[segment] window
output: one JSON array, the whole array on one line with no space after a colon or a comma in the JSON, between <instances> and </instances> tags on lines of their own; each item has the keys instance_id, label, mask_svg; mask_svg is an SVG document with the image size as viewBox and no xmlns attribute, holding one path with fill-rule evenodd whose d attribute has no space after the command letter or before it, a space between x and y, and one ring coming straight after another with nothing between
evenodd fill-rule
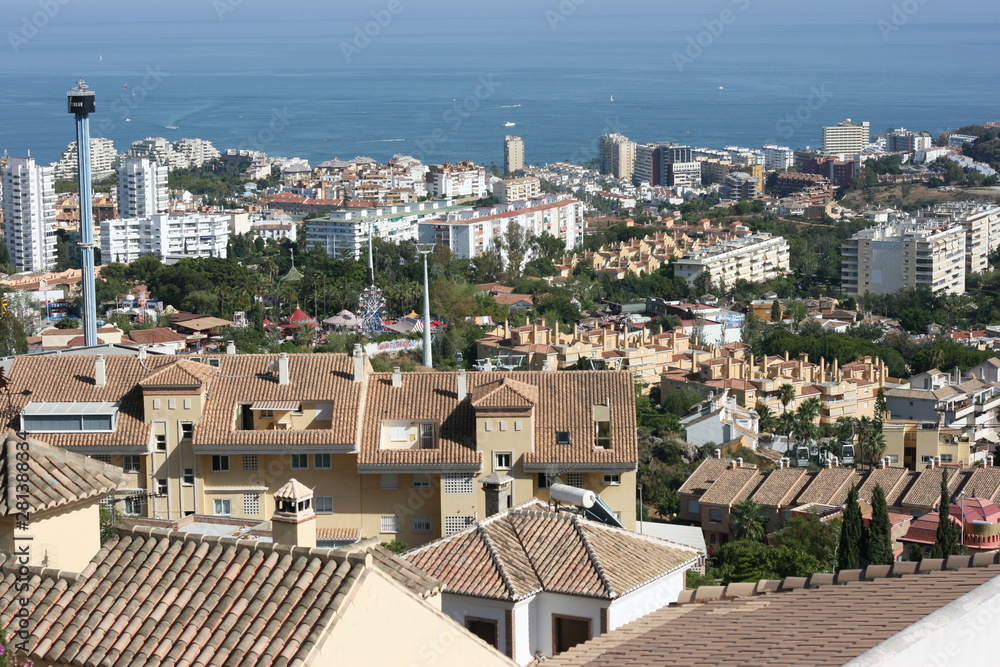
<instances>
[{"instance_id":1,"label":"window","mask_svg":"<svg viewBox=\"0 0 1000 667\"><path fill-rule=\"evenodd\" d=\"M380 489L399 489L398 480L398 475L394 474L382 474L380 477Z\"/></svg>"},{"instance_id":2,"label":"window","mask_svg":"<svg viewBox=\"0 0 1000 667\"><path fill-rule=\"evenodd\" d=\"M404 425L389 425L389 440L394 442L405 441L407 440L407 427Z\"/></svg>"},{"instance_id":3,"label":"window","mask_svg":"<svg viewBox=\"0 0 1000 667\"><path fill-rule=\"evenodd\" d=\"M139 473L141 468L140 456L136 455L125 455L123 458L123 472L128 473Z\"/></svg>"},{"instance_id":4,"label":"window","mask_svg":"<svg viewBox=\"0 0 1000 667\"><path fill-rule=\"evenodd\" d=\"M494 470L508 470L512 467L513 453L505 450L504 452L493 452L493 464Z\"/></svg>"},{"instance_id":5,"label":"window","mask_svg":"<svg viewBox=\"0 0 1000 667\"><path fill-rule=\"evenodd\" d=\"M426 475L413 475L412 480L412 488L431 488L431 484L429 480Z\"/></svg>"},{"instance_id":6,"label":"window","mask_svg":"<svg viewBox=\"0 0 1000 667\"><path fill-rule=\"evenodd\" d=\"M251 454L243 454L242 457L242 470L245 471L250 471L250 472L258 470L258 459L257 455Z\"/></svg>"},{"instance_id":7,"label":"window","mask_svg":"<svg viewBox=\"0 0 1000 667\"><path fill-rule=\"evenodd\" d=\"M556 445L570 445L570 432L566 431L556 431Z\"/></svg>"},{"instance_id":8,"label":"window","mask_svg":"<svg viewBox=\"0 0 1000 667\"><path fill-rule=\"evenodd\" d=\"M380 533L397 533L399 530L399 525L398 516L392 515L381 516L381 520Z\"/></svg>"},{"instance_id":9,"label":"window","mask_svg":"<svg viewBox=\"0 0 1000 667\"><path fill-rule=\"evenodd\" d=\"M507 430L507 424L506 420L501 420L498 422L499 426L499 430L503 432Z\"/></svg>"},{"instance_id":10,"label":"window","mask_svg":"<svg viewBox=\"0 0 1000 667\"><path fill-rule=\"evenodd\" d=\"M444 476L444 494L469 494L473 493L473 476L468 474L460 473L446 473Z\"/></svg>"},{"instance_id":11,"label":"window","mask_svg":"<svg viewBox=\"0 0 1000 667\"><path fill-rule=\"evenodd\" d=\"M168 399L168 410L175 410L176 408L176 400L174 399Z\"/></svg>"},{"instance_id":12,"label":"window","mask_svg":"<svg viewBox=\"0 0 1000 667\"><path fill-rule=\"evenodd\" d=\"M260 494L252 493L245 493L243 496L243 510L245 515L250 516L255 516L260 514Z\"/></svg>"},{"instance_id":13,"label":"window","mask_svg":"<svg viewBox=\"0 0 1000 667\"><path fill-rule=\"evenodd\" d=\"M190 410L192 406L192 404L191 399L184 399L183 401L183 405L185 410Z\"/></svg>"},{"instance_id":14,"label":"window","mask_svg":"<svg viewBox=\"0 0 1000 667\"><path fill-rule=\"evenodd\" d=\"M430 423L422 423L420 426L420 445L421 449L433 449L435 444L434 441L434 424Z\"/></svg>"},{"instance_id":15,"label":"window","mask_svg":"<svg viewBox=\"0 0 1000 667\"><path fill-rule=\"evenodd\" d=\"M499 622L495 620L477 618L466 616L465 621L466 628L469 632L478 637L495 648L499 649Z\"/></svg>"},{"instance_id":16,"label":"window","mask_svg":"<svg viewBox=\"0 0 1000 667\"><path fill-rule=\"evenodd\" d=\"M953 460L953 455L951 454L940 454L940 457L941 463L951 463Z\"/></svg>"},{"instance_id":17,"label":"window","mask_svg":"<svg viewBox=\"0 0 1000 667\"><path fill-rule=\"evenodd\" d=\"M152 404L153 411L154 410L160 410L161 408L161 400L159 399L153 399Z\"/></svg>"},{"instance_id":18,"label":"window","mask_svg":"<svg viewBox=\"0 0 1000 667\"><path fill-rule=\"evenodd\" d=\"M112 463L111 462L111 455L92 455L91 458L98 461L108 464Z\"/></svg>"},{"instance_id":19,"label":"window","mask_svg":"<svg viewBox=\"0 0 1000 667\"><path fill-rule=\"evenodd\" d=\"M156 491L157 495L167 495L168 489L167 479L157 479L156 486Z\"/></svg>"},{"instance_id":20,"label":"window","mask_svg":"<svg viewBox=\"0 0 1000 667\"><path fill-rule=\"evenodd\" d=\"M231 514L231 501L228 499L214 499L213 504L214 514L226 516Z\"/></svg>"},{"instance_id":21,"label":"window","mask_svg":"<svg viewBox=\"0 0 1000 667\"><path fill-rule=\"evenodd\" d=\"M166 436L165 434L155 434L155 446L158 451L165 451L167 443Z\"/></svg>"},{"instance_id":22,"label":"window","mask_svg":"<svg viewBox=\"0 0 1000 667\"><path fill-rule=\"evenodd\" d=\"M484 430L488 432L492 431L492 422L488 420L484 422Z\"/></svg>"},{"instance_id":23,"label":"window","mask_svg":"<svg viewBox=\"0 0 1000 667\"><path fill-rule=\"evenodd\" d=\"M230 468L229 455L212 455L212 472L229 472Z\"/></svg>"},{"instance_id":24,"label":"window","mask_svg":"<svg viewBox=\"0 0 1000 667\"><path fill-rule=\"evenodd\" d=\"M124 513L130 515L138 515L142 513L142 496L126 496L124 503Z\"/></svg>"},{"instance_id":25,"label":"window","mask_svg":"<svg viewBox=\"0 0 1000 667\"><path fill-rule=\"evenodd\" d=\"M929 464L933 462L934 461L934 457L933 456L925 455L926 456L921 456L921 463L925 464Z\"/></svg>"},{"instance_id":26,"label":"window","mask_svg":"<svg viewBox=\"0 0 1000 667\"><path fill-rule=\"evenodd\" d=\"M568 473L565 475L566 483L567 485L579 488L583 488L583 477L582 473Z\"/></svg>"},{"instance_id":27,"label":"window","mask_svg":"<svg viewBox=\"0 0 1000 667\"><path fill-rule=\"evenodd\" d=\"M191 468L185 468L183 475L183 485L194 485L194 470Z\"/></svg>"},{"instance_id":28,"label":"window","mask_svg":"<svg viewBox=\"0 0 1000 667\"><path fill-rule=\"evenodd\" d=\"M472 524L474 519L470 516L447 516L445 519L445 535L451 535L460 532Z\"/></svg>"},{"instance_id":29,"label":"window","mask_svg":"<svg viewBox=\"0 0 1000 667\"><path fill-rule=\"evenodd\" d=\"M333 500L332 496L317 496L314 498L315 508L315 512L321 514L333 514Z\"/></svg>"},{"instance_id":30,"label":"window","mask_svg":"<svg viewBox=\"0 0 1000 667\"><path fill-rule=\"evenodd\" d=\"M522 430L523 424L521 420L515 420L514 423L514 430L516 431L520 431Z\"/></svg>"},{"instance_id":31,"label":"window","mask_svg":"<svg viewBox=\"0 0 1000 667\"><path fill-rule=\"evenodd\" d=\"M700 510L700 505L698 500L692 498L687 500L687 512L697 514Z\"/></svg>"},{"instance_id":32,"label":"window","mask_svg":"<svg viewBox=\"0 0 1000 667\"><path fill-rule=\"evenodd\" d=\"M412 524L412 528L413 532L431 532L431 516L414 516Z\"/></svg>"},{"instance_id":33,"label":"window","mask_svg":"<svg viewBox=\"0 0 1000 667\"><path fill-rule=\"evenodd\" d=\"M548 473L538 473L537 477L538 481L538 488L541 489L548 488L549 486Z\"/></svg>"},{"instance_id":34,"label":"window","mask_svg":"<svg viewBox=\"0 0 1000 667\"><path fill-rule=\"evenodd\" d=\"M722 513L721 509L716 509L714 508L709 510L709 519L710 523L722 523Z\"/></svg>"},{"instance_id":35,"label":"window","mask_svg":"<svg viewBox=\"0 0 1000 667\"><path fill-rule=\"evenodd\" d=\"M599 421L595 423L596 439L596 448L601 449L611 449L610 421Z\"/></svg>"},{"instance_id":36,"label":"window","mask_svg":"<svg viewBox=\"0 0 1000 667\"><path fill-rule=\"evenodd\" d=\"M324 469L332 469L332 459L331 454L327 453L322 454L314 454L314 468L319 470Z\"/></svg>"},{"instance_id":37,"label":"window","mask_svg":"<svg viewBox=\"0 0 1000 667\"><path fill-rule=\"evenodd\" d=\"M303 470L308 469L308 454L292 454L290 466L292 470Z\"/></svg>"},{"instance_id":38,"label":"window","mask_svg":"<svg viewBox=\"0 0 1000 667\"><path fill-rule=\"evenodd\" d=\"M188 441L192 439L193 433L193 423L189 422L181 422L181 439L184 441Z\"/></svg>"},{"instance_id":39,"label":"window","mask_svg":"<svg viewBox=\"0 0 1000 667\"><path fill-rule=\"evenodd\" d=\"M620 475L616 474L603 474L603 481L604 485L620 485Z\"/></svg>"},{"instance_id":40,"label":"window","mask_svg":"<svg viewBox=\"0 0 1000 667\"><path fill-rule=\"evenodd\" d=\"M888 457L890 463L898 463L899 461L899 457L900 456L891 454L886 456Z\"/></svg>"},{"instance_id":41,"label":"window","mask_svg":"<svg viewBox=\"0 0 1000 667\"><path fill-rule=\"evenodd\" d=\"M261 410L260 413L260 417L263 419L273 419L273 411L271 410Z\"/></svg>"}]
</instances>

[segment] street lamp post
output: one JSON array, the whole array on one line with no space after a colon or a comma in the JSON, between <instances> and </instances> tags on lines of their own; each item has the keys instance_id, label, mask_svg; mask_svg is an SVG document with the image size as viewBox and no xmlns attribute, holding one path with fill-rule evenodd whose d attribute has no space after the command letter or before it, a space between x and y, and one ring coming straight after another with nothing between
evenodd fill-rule
<instances>
[{"instance_id":1,"label":"street lamp post","mask_svg":"<svg viewBox=\"0 0 1000 667\"><path fill-rule=\"evenodd\" d=\"M639 517L640 535L644 532L643 524L644 508L642 494L643 489L643 485L640 483L636 485L639 495Z\"/></svg>"},{"instance_id":2,"label":"street lamp post","mask_svg":"<svg viewBox=\"0 0 1000 667\"><path fill-rule=\"evenodd\" d=\"M428 264L428 255L433 251L434 243L422 243L417 245L417 250L423 257L424 290L423 311L423 365L428 368L432 368L432 358L431 345L429 293Z\"/></svg>"}]
</instances>

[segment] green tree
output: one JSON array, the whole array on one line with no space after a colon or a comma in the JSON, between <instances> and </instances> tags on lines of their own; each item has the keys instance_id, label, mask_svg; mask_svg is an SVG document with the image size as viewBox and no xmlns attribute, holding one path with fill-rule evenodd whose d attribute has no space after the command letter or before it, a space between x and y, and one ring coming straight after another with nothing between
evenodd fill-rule
<instances>
[{"instance_id":1,"label":"green tree","mask_svg":"<svg viewBox=\"0 0 1000 667\"><path fill-rule=\"evenodd\" d=\"M788 405L794 401L796 396L795 386L789 383L785 383L780 386L778 390L778 398L783 407L783 411L787 412Z\"/></svg>"},{"instance_id":2,"label":"green tree","mask_svg":"<svg viewBox=\"0 0 1000 667\"><path fill-rule=\"evenodd\" d=\"M931 547L930 558L945 558L952 555L961 555L965 549L960 545L961 529L957 522L952 520L950 515L951 503L950 491L948 487L948 471L943 468L942 473L940 502L939 507L939 518L935 544Z\"/></svg>"},{"instance_id":3,"label":"green tree","mask_svg":"<svg viewBox=\"0 0 1000 667\"><path fill-rule=\"evenodd\" d=\"M726 543L719 550L716 557L723 583L758 581L762 579L781 579L791 576L808 576L823 569L823 565L808 553L785 546L770 546L760 542L745 540Z\"/></svg>"},{"instance_id":4,"label":"green tree","mask_svg":"<svg viewBox=\"0 0 1000 667\"><path fill-rule=\"evenodd\" d=\"M847 498L837 554L837 570L859 569L863 534L863 523L858 498L857 489L852 486Z\"/></svg>"},{"instance_id":5,"label":"green tree","mask_svg":"<svg viewBox=\"0 0 1000 667\"><path fill-rule=\"evenodd\" d=\"M766 525L763 519L761 505L748 498L735 504L732 509L730 523L733 536L736 540L745 540L763 542L766 536Z\"/></svg>"},{"instance_id":6,"label":"green tree","mask_svg":"<svg viewBox=\"0 0 1000 667\"><path fill-rule=\"evenodd\" d=\"M4 307L0 316L0 356L9 356L27 353L28 347L24 329L22 323L14 314L11 308Z\"/></svg>"},{"instance_id":7,"label":"green tree","mask_svg":"<svg viewBox=\"0 0 1000 667\"><path fill-rule=\"evenodd\" d=\"M395 554L401 554L408 550L408 544L399 540L391 540L393 541L381 543L381 546L386 549Z\"/></svg>"},{"instance_id":8,"label":"green tree","mask_svg":"<svg viewBox=\"0 0 1000 667\"><path fill-rule=\"evenodd\" d=\"M780 303L777 299L772 302L771 310L770 314L771 322L775 324L778 324L782 322L782 308Z\"/></svg>"},{"instance_id":9,"label":"green tree","mask_svg":"<svg viewBox=\"0 0 1000 667\"><path fill-rule=\"evenodd\" d=\"M795 550L807 553L821 563L824 571L835 571L837 564L837 557L838 545L842 521L835 519L824 523L815 513L810 515L790 518L783 529L773 534L772 539L775 546L785 546Z\"/></svg>"},{"instance_id":10,"label":"green tree","mask_svg":"<svg viewBox=\"0 0 1000 667\"><path fill-rule=\"evenodd\" d=\"M887 501L884 491L880 485L876 485L872 498L872 516L868 528L868 544L867 559L870 564L877 565L888 565L894 562L891 532Z\"/></svg>"},{"instance_id":11,"label":"green tree","mask_svg":"<svg viewBox=\"0 0 1000 667\"><path fill-rule=\"evenodd\" d=\"M55 328L62 330L80 328L80 321L76 318L68 317L64 317L56 322Z\"/></svg>"}]
</instances>

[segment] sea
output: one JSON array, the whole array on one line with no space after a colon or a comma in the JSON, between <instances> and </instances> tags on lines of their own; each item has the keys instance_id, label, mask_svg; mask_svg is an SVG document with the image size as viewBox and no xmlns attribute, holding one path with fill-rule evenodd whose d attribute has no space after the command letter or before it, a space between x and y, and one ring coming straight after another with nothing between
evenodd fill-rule
<instances>
[{"instance_id":1,"label":"sea","mask_svg":"<svg viewBox=\"0 0 1000 667\"><path fill-rule=\"evenodd\" d=\"M798 148L821 145L821 127L847 119L870 121L873 134L896 126L937 134L969 124L1000 120L1000 3L990 0L845 0L835 3L812 0L511 0L505 3L402 0L324 3L301 0L175 0L167 3L114 0L5 0L0 19L0 148L15 157L30 154L45 163L55 161L75 135L64 94L81 78L97 93L98 110L91 118L92 135L113 139L119 152L143 137L208 139L219 149L244 148L317 162L363 155L383 161L400 152L432 163L465 160L502 163L502 137L513 133L524 138L526 162L583 161L596 157L598 136L617 131L639 142L670 141L708 147L782 145Z\"/></svg>"}]
</instances>

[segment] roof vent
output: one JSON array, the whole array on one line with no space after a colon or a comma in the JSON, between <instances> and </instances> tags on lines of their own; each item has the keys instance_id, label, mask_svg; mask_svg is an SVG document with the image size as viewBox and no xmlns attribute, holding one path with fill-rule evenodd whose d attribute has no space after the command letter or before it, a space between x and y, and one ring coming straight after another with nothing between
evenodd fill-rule
<instances>
[{"instance_id":1,"label":"roof vent","mask_svg":"<svg viewBox=\"0 0 1000 667\"><path fill-rule=\"evenodd\" d=\"M394 367L392 372L391 385L397 388L402 386L402 375L400 367Z\"/></svg>"},{"instance_id":2,"label":"roof vent","mask_svg":"<svg viewBox=\"0 0 1000 667\"><path fill-rule=\"evenodd\" d=\"M94 380L97 387L106 387L106 363L104 355L97 355L95 362Z\"/></svg>"},{"instance_id":3,"label":"roof vent","mask_svg":"<svg viewBox=\"0 0 1000 667\"><path fill-rule=\"evenodd\" d=\"M722 455L721 449L715 449L714 452L714 458L717 459L721 459L721 453Z\"/></svg>"}]
</instances>

